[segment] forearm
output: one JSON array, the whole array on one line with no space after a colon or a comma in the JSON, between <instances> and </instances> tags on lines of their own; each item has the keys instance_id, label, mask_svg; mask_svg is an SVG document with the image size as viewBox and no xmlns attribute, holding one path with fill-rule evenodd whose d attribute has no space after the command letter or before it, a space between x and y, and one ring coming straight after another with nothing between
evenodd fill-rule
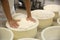
<instances>
[{"instance_id":1,"label":"forearm","mask_svg":"<svg viewBox=\"0 0 60 40\"><path fill-rule=\"evenodd\" d=\"M3 9L8 20L12 20L12 18L10 10L9 4L8 0L1 0Z\"/></svg>"},{"instance_id":2,"label":"forearm","mask_svg":"<svg viewBox=\"0 0 60 40\"><path fill-rule=\"evenodd\" d=\"M25 5L27 13L27 17L31 17L31 5L30 0L24 0Z\"/></svg>"}]
</instances>

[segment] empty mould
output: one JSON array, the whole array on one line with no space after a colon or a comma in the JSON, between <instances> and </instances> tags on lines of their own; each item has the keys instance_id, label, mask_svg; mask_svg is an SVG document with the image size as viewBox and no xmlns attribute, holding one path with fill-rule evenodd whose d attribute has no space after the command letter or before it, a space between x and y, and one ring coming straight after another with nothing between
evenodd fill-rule
<instances>
[{"instance_id":1,"label":"empty mould","mask_svg":"<svg viewBox=\"0 0 60 40\"><path fill-rule=\"evenodd\" d=\"M13 38L14 36L12 31L6 28L0 27L0 40L13 40Z\"/></svg>"},{"instance_id":2,"label":"empty mould","mask_svg":"<svg viewBox=\"0 0 60 40\"><path fill-rule=\"evenodd\" d=\"M60 40L60 26L50 26L52 27L45 28L41 33L42 40Z\"/></svg>"}]
</instances>

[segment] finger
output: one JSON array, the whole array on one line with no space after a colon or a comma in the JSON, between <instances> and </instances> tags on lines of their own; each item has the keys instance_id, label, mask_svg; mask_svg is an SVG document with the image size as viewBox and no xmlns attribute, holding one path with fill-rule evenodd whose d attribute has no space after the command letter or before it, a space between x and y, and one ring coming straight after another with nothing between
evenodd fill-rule
<instances>
[{"instance_id":1,"label":"finger","mask_svg":"<svg viewBox=\"0 0 60 40\"><path fill-rule=\"evenodd\" d=\"M36 22L36 20L32 18L31 20L30 18L31 21Z\"/></svg>"},{"instance_id":2,"label":"finger","mask_svg":"<svg viewBox=\"0 0 60 40\"><path fill-rule=\"evenodd\" d=\"M11 26L14 28L17 28L19 26L16 26L15 24Z\"/></svg>"},{"instance_id":3,"label":"finger","mask_svg":"<svg viewBox=\"0 0 60 40\"><path fill-rule=\"evenodd\" d=\"M18 24L17 23L13 23L9 25L11 25L11 27L16 28L18 27Z\"/></svg>"},{"instance_id":4,"label":"finger","mask_svg":"<svg viewBox=\"0 0 60 40\"><path fill-rule=\"evenodd\" d=\"M27 21L29 21L29 18L26 18Z\"/></svg>"},{"instance_id":5,"label":"finger","mask_svg":"<svg viewBox=\"0 0 60 40\"><path fill-rule=\"evenodd\" d=\"M15 22L14 25L16 29L19 25Z\"/></svg>"},{"instance_id":6,"label":"finger","mask_svg":"<svg viewBox=\"0 0 60 40\"><path fill-rule=\"evenodd\" d=\"M35 22L35 20L30 20L33 22Z\"/></svg>"},{"instance_id":7,"label":"finger","mask_svg":"<svg viewBox=\"0 0 60 40\"><path fill-rule=\"evenodd\" d=\"M10 27L14 28L15 26L11 24Z\"/></svg>"},{"instance_id":8,"label":"finger","mask_svg":"<svg viewBox=\"0 0 60 40\"><path fill-rule=\"evenodd\" d=\"M32 18L27 18L27 21L30 21L28 20L35 22L36 22L36 20Z\"/></svg>"},{"instance_id":9,"label":"finger","mask_svg":"<svg viewBox=\"0 0 60 40\"><path fill-rule=\"evenodd\" d=\"M21 20L16 20L16 22L17 22Z\"/></svg>"}]
</instances>

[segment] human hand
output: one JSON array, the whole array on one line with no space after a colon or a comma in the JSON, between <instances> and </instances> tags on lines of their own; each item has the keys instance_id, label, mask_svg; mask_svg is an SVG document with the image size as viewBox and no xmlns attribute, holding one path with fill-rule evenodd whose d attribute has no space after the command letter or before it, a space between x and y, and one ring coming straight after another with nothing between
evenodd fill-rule
<instances>
[{"instance_id":1,"label":"human hand","mask_svg":"<svg viewBox=\"0 0 60 40\"><path fill-rule=\"evenodd\" d=\"M11 20L8 21L11 27L15 28L19 28L17 27L19 26L17 22L21 20L13 20L15 19Z\"/></svg>"},{"instance_id":2,"label":"human hand","mask_svg":"<svg viewBox=\"0 0 60 40\"><path fill-rule=\"evenodd\" d=\"M29 21L29 20L33 22L36 22L36 20L31 17L27 17L27 21Z\"/></svg>"}]
</instances>

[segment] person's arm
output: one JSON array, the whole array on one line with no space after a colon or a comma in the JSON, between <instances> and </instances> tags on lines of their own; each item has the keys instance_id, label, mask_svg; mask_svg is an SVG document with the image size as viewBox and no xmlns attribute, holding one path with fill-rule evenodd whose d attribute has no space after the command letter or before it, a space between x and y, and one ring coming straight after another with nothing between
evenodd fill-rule
<instances>
[{"instance_id":1,"label":"person's arm","mask_svg":"<svg viewBox=\"0 0 60 40\"><path fill-rule=\"evenodd\" d=\"M12 18L9 5L8 0L1 0L3 9L8 20L12 20Z\"/></svg>"},{"instance_id":2,"label":"person's arm","mask_svg":"<svg viewBox=\"0 0 60 40\"><path fill-rule=\"evenodd\" d=\"M31 13L31 5L30 0L24 0L25 8L26 6L27 16L27 20L36 21L32 18Z\"/></svg>"},{"instance_id":3,"label":"person's arm","mask_svg":"<svg viewBox=\"0 0 60 40\"><path fill-rule=\"evenodd\" d=\"M27 17L31 17L31 7L30 0L24 0L25 5L27 13Z\"/></svg>"},{"instance_id":4,"label":"person's arm","mask_svg":"<svg viewBox=\"0 0 60 40\"><path fill-rule=\"evenodd\" d=\"M8 0L1 0L3 9L7 18L8 21L11 27L15 27L18 26L18 25L14 19L12 18L10 10L9 4Z\"/></svg>"}]
</instances>

